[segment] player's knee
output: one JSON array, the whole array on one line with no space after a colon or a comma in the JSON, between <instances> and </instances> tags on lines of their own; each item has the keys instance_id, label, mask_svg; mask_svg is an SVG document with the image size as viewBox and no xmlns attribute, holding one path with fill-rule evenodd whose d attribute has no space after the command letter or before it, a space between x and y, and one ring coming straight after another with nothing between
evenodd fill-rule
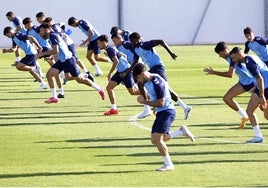
<instances>
[{"instance_id":1,"label":"player's knee","mask_svg":"<svg viewBox=\"0 0 268 188\"><path fill-rule=\"evenodd\" d=\"M229 103L231 99L230 98L228 95L224 95L223 97L223 101L226 103Z\"/></svg>"}]
</instances>

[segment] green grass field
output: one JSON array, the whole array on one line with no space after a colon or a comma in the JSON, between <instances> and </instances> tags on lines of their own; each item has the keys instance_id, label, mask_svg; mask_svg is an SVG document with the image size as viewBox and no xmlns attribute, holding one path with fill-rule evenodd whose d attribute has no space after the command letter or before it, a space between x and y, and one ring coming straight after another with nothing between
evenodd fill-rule
<instances>
[{"instance_id":1,"label":"green grass field","mask_svg":"<svg viewBox=\"0 0 268 188\"><path fill-rule=\"evenodd\" d=\"M171 129L172 130L178 129L181 125L187 125L192 132L198 137L195 143L191 143L189 139L184 138L174 139L168 142L169 151L175 166L175 171L161 173L154 170L162 165L162 159L157 150L150 142L150 129L154 116L141 120L135 120L134 116L142 111L143 106L137 103L135 96L130 96L122 84L116 88L117 104L121 113L116 116L105 117L102 113L110 108L108 97L102 102L96 91L73 81L64 86L66 99L61 99L58 104L47 105L43 101L50 96L50 90L41 91L37 89L39 86L27 72L19 72L14 67L10 66L15 58L13 54L0 54L0 187L10 186L15 187L37 186L42 187L96 186L109 187L126 186L153 187L170 187L179 186L204 187L239 186L243 187L268 186L268 144L244 144L243 142L253 136L253 131L249 123L244 130L237 130L240 120L239 115L226 106L222 100L222 96L233 84L237 82L237 78L230 79L207 75L203 71L204 67L211 66L218 70L228 70L228 64L214 53L214 46L174 46L170 47L180 56L174 62L162 48L156 48L165 63L170 84L186 103L192 106L193 110L189 120L183 120L184 114L180 107L176 106L177 118ZM257 111L264 137L268 138L267 121L263 118L262 113ZM245 110L250 95L245 93L236 99ZM94 72L85 57L86 49L78 49L79 56L86 64L90 71ZM97 84L104 86L108 83L105 75L96 79ZM107 73L111 64L99 63L100 67ZM39 61L45 73L49 66L44 61Z\"/></svg>"}]
</instances>

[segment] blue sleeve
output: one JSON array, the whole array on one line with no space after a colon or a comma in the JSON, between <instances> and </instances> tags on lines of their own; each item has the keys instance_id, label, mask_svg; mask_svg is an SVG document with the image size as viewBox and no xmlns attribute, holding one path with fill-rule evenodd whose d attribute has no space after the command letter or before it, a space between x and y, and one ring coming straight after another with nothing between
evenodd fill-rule
<instances>
[{"instance_id":1,"label":"blue sleeve","mask_svg":"<svg viewBox=\"0 0 268 188\"><path fill-rule=\"evenodd\" d=\"M253 59L247 56L246 58L248 59L248 63L246 63L246 66L247 68L254 77L258 77L259 74L260 76L260 73L257 63L252 60Z\"/></svg>"},{"instance_id":2,"label":"blue sleeve","mask_svg":"<svg viewBox=\"0 0 268 188\"><path fill-rule=\"evenodd\" d=\"M90 28L86 21L82 20L81 21L80 19L79 24L84 30L88 31Z\"/></svg>"},{"instance_id":3,"label":"blue sleeve","mask_svg":"<svg viewBox=\"0 0 268 188\"><path fill-rule=\"evenodd\" d=\"M158 99L161 99L165 97L165 84L164 80L160 79L158 78L160 77L153 76L152 80L157 97L156 95L157 100Z\"/></svg>"},{"instance_id":4,"label":"blue sleeve","mask_svg":"<svg viewBox=\"0 0 268 188\"><path fill-rule=\"evenodd\" d=\"M24 40L22 41L28 40L28 36L27 35L20 32L18 32L14 35L20 40Z\"/></svg>"},{"instance_id":5,"label":"blue sleeve","mask_svg":"<svg viewBox=\"0 0 268 188\"><path fill-rule=\"evenodd\" d=\"M142 42L140 45L141 48L146 50L150 50L155 46L153 42L154 41L145 41L147 42Z\"/></svg>"},{"instance_id":6,"label":"blue sleeve","mask_svg":"<svg viewBox=\"0 0 268 188\"><path fill-rule=\"evenodd\" d=\"M59 39L57 34L53 33L51 33L49 37L49 39L51 42L52 46L60 44L59 43Z\"/></svg>"},{"instance_id":7,"label":"blue sleeve","mask_svg":"<svg viewBox=\"0 0 268 188\"><path fill-rule=\"evenodd\" d=\"M18 27L19 25L20 27L20 23L21 24L19 19L16 17L13 19L13 24Z\"/></svg>"},{"instance_id":8,"label":"blue sleeve","mask_svg":"<svg viewBox=\"0 0 268 188\"><path fill-rule=\"evenodd\" d=\"M12 47L16 47L17 45L13 39L12 42Z\"/></svg>"},{"instance_id":9,"label":"blue sleeve","mask_svg":"<svg viewBox=\"0 0 268 188\"><path fill-rule=\"evenodd\" d=\"M249 45L249 41L248 40L245 44L245 48L244 53L248 54L248 53L250 49L248 46Z\"/></svg>"},{"instance_id":10,"label":"blue sleeve","mask_svg":"<svg viewBox=\"0 0 268 188\"><path fill-rule=\"evenodd\" d=\"M108 47L106 50L108 55L111 60L116 56L117 56L116 53L117 53L115 49L112 47Z\"/></svg>"},{"instance_id":11,"label":"blue sleeve","mask_svg":"<svg viewBox=\"0 0 268 188\"><path fill-rule=\"evenodd\" d=\"M256 37L253 39L261 45L266 46L267 43L268 45L268 40L264 38L260 37Z\"/></svg>"}]
</instances>

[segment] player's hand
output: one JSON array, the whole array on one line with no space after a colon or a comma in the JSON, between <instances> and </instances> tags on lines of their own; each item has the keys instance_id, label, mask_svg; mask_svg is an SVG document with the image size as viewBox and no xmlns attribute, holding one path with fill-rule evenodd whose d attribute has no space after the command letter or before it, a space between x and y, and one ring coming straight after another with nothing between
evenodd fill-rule
<instances>
[{"instance_id":1,"label":"player's hand","mask_svg":"<svg viewBox=\"0 0 268 188\"><path fill-rule=\"evenodd\" d=\"M214 70L210 67L209 68L205 68L202 70L208 74L213 74Z\"/></svg>"},{"instance_id":2,"label":"player's hand","mask_svg":"<svg viewBox=\"0 0 268 188\"><path fill-rule=\"evenodd\" d=\"M260 96L260 104L263 109L266 109L267 107L267 103L265 97L266 96Z\"/></svg>"},{"instance_id":3,"label":"player's hand","mask_svg":"<svg viewBox=\"0 0 268 188\"><path fill-rule=\"evenodd\" d=\"M140 104L144 104L145 100L145 98L141 95L140 94L137 98L137 102L142 103Z\"/></svg>"},{"instance_id":4,"label":"player's hand","mask_svg":"<svg viewBox=\"0 0 268 188\"><path fill-rule=\"evenodd\" d=\"M7 49L2 49L2 53L7 53Z\"/></svg>"},{"instance_id":5,"label":"player's hand","mask_svg":"<svg viewBox=\"0 0 268 188\"><path fill-rule=\"evenodd\" d=\"M36 59L38 59L42 57L43 56L43 52L40 52L36 54Z\"/></svg>"},{"instance_id":6,"label":"player's hand","mask_svg":"<svg viewBox=\"0 0 268 188\"><path fill-rule=\"evenodd\" d=\"M171 55L172 59L176 60L176 59L178 56L174 53L169 54Z\"/></svg>"},{"instance_id":7,"label":"player's hand","mask_svg":"<svg viewBox=\"0 0 268 188\"><path fill-rule=\"evenodd\" d=\"M82 43L78 46L83 47L85 47L87 43L87 41L83 41L82 39Z\"/></svg>"}]
</instances>

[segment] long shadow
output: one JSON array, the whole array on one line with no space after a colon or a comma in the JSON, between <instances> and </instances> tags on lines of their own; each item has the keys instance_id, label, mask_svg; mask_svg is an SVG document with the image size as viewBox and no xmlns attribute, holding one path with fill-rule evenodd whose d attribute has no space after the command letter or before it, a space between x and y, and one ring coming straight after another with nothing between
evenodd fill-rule
<instances>
[{"instance_id":1,"label":"long shadow","mask_svg":"<svg viewBox=\"0 0 268 188\"><path fill-rule=\"evenodd\" d=\"M125 171L93 171L75 172L47 172L33 173L15 174L0 174L0 179L11 178L20 178L37 177L43 177L56 176L60 176L77 175L88 175L105 174L115 174L120 173L118 174L130 173L145 172L145 170L138 171L132 170L127 170Z\"/></svg>"}]
</instances>

